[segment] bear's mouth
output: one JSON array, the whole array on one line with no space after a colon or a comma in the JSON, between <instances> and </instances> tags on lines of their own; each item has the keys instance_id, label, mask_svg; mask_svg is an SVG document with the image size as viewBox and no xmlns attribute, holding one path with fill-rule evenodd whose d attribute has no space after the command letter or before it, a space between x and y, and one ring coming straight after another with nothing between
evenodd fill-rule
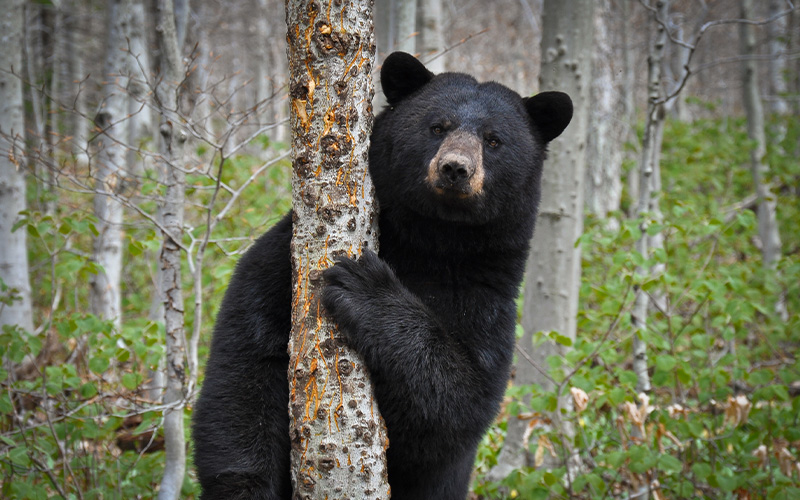
<instances>
[{"instance_id":1,"label":"bear's mouth","mask_svg":"<svg viewBox=\"0 0 800 500\"><path fill-rule=\"evenodd\" d=\"M460 185L456 186L447 184L443 182L438 182L432 187L435 194L446 199L452 199L465 200L476 194L469 185Z\"/></svg>"}]
</instances>

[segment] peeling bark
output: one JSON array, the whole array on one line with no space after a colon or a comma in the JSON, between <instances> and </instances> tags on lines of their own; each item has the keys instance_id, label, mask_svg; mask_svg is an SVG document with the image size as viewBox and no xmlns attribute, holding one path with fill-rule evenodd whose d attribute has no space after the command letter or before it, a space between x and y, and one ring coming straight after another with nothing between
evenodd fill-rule
<instances>
[{"instance_id":1,"label":"peeling bark","mask_svg":"<svg viewBox=\"0 0 800 500\"><path fill-rule=\"evenodd\" d=\"M369 134L372 126L372 70L375 51L371 0L358 0L343 4L337 1L291 0L287 2L293 171L293 232L292 245L293 291L292 332L289 344L289 362L292 480L296 498L389 498L385 461L386 435L363 361L343 343L343 338L320 306L321 273L339 255L358 255L364 246L377 249L377 220L373 207L373 188L367 172Z\"/></svg>"}]
</instances>

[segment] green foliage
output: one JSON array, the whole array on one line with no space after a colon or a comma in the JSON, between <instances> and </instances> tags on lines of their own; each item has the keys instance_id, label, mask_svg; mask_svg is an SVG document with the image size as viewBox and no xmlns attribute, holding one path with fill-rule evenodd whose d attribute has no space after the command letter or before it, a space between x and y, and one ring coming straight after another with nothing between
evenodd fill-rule
<instances>
[{"instance_id":1,"label":"green foliage","mask_svg":"<svg viewBox=\"0 0 800 500\"><path fill-rule=\"evenodd\" d=\"M153 498L163 475L164 462L162 426L163 417L158 390L151 390L152 375L164 358L164 320L150 315L162 236L154 223L158 197L164 189L150 170L140 180L126 207L123 252L123 320L121 329L89 313L89 282L101 270L91 259L93 241L98 232L96 218L91 214L92 194L60 189L46 195L57 200L55 213L46 214L32 179L27 212L23 213L17 230L27 231L36 331L27 333L13 326L4 326L0 334L0 382L0 497L11 499L86 498ZM210 171L198 171L187 178L186 224L184 270L197 265L199 249L206 235L208 221L225 211L214 227L202 259L199 291L202 298L200 361L205 360L210 329L224 289L239 255L253 240L290 207L290 169L286 159L270 165L249 153L232 156L223 162L209 150L199 162ZM184 271L186 306L186 331L190 334L194 325L193 275ZM182 491L184 499L196 496L197 487L190 462ZM16 292L0 282L0 305L14 300ZM88 172L74 165L74 179L90 183ZM192 403L184 411L188 439ZM257 138L258 148L249 148L259 154L270 144Z\"/></svg>"},{"instance_id":2,"label":"green foliage","mask_svg":"<svg viewBox=\"0 0 800 500\"><path fill-rule=\"evenodd\" d=\"M800 222L798 146L799 118L785 118L770 125L781 134L770 146L767 157L778 210L784 255L775 270L763 267L758 246L755 211L739 204L753 193L745 125L742 119L703 120L693 123L668 123L664 137L662 168L664 220L647 231L664 235L664 250L644 257L634 251L641 221L622 219L619 230L607 230L605 221L589 220L582 238L583 270L577 340L567 355L547 367L561 392L543 391L539 386L510 388L504 414L479 449L475 491L479 498L621 498L651 488L651 498L800 498L800 342ZM499 483L485 482L482 477L495 463L505 434L505 420L519 415L534 421L562 407L574 387L589 395L585 407L560 411L561 417L573 423L574 437L561 436L545 425L536 425L528 441L532 460L554 459L561 468L521 468ZM650 311L647 331L639 333L647 344L652 390L644 400L636 392L637 377L631 370L633 328L629 317L636 285L662 300L663 306ZM569 481L563 464L568 449L581 458L584 467ZM639 265L664 264L663 270L646 279L634 272ZM775 306L784 297L790 318L782 319ZM562 336L552 331L546 335L557 342Z\"/></svg>"},{"instance_id":3,"label":"green foliage","mask_svg":"<svg viewBox=\"0 0 800 500\"><path fill-rule=\"evenodd\" d=\"M616 214L621 228L610 232L603 221L588 220L582 237L583 269L578 339L574 342L555 331L538 336L570 349L565 357L551 357L546 368L559 385L559 393L536 386L510 386L503 414L478 447L476 493L481 498L621 498L643 486L657 484L663 498L800 498L800 472L793 468L800 457L800 362L796 355L800 334L800 217L799 119L776 121L769 128L779 134L767 154L785 254L774 271L761 266L754 211L736 205L753 193L743 121L734 119L667 124L663 151L664 221L650 224L648 234L659 232L665 236L664 250L644 257L634 250L641 222ZM89 313L89 282L100 270L89 258L97 227L88 193L58 189L56 211L48 215L38 205L37 192L31 185L29 206L18 226L29 238L36 332L5 325L0 333L0 418L0 497L9 499L68 498L151 498L161 478L165 456L160 450L162 413L148 385L163 356L164 325L150 316L161 235L151 219L163 188L148 171L139 184L135 208L126 212L123 323L121 330ZM185 270L194 266L210 220L224 212L210 234L199 278L202 364L213 318L238 256L250 242L289 208L289 169L286 160L267 167L253 155L243 154L222 160L210 150L197 150L205 169L188 175L185 246ZM552 411L573 422L574 437L566 438L538 425L528 440L532 458L564 457L568 447L576 452L586 467L568 481L565 467L517 469L501 483L484 482L483 475L494 465L505 438L507 419L519 416L533 422ZM653 390L646 405L635 392L637 379L630 365L633 334L629 317L635 286L664 298L665 308L652 312L648 330L640 334L648 345ZM193 277L185 272L187 333L194 327ZM584 409L559 411L571 388L589 396ZM646 278L636 274L637 265L665 264L664 271ZM186 499L197 495L190 463L183 490ZM0 307L13 301L16 293L0 282ZM783 294L790 317L783 321L774 308ZM256 150L273 147L267 140L255 140ZM187 425L191 416L191 403L184 411Z\"/></svg>"}]
</instances>

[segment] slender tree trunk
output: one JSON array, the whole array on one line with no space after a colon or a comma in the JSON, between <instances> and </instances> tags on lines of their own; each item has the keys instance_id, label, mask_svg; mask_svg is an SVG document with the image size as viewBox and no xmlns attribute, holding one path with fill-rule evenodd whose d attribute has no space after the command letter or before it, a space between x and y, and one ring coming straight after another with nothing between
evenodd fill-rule
<instances>
[{"instance_id":1,"label":"slender tree trunk","mask_svg":"<svg viewBox=\"0 0 800 500\"><path fill-rule=\"evenodd\" d=\"M69 13L66 21L69 40L67 53L71 86L70 91L73 106L70 113L71 121L71 152L79 165L88 165L89 161L88 143L89 131L89 120L87 119L86 98L87 87L85 81L83 58L85 54L85 18L79 8L80 0L70 0Z\"/></svg>"},{"instance_id":2,"label":"slender tree trunk","mask_svg":"<svg viewBox=\"0 0 800 500\"><path fill-rule=\"evenodd\" d=\"M44 156L43 149L45 134L45 111L46 105L43 94L45 69L44 64L43 46L41 34L44 30L44 25L42 13L43 6L33 2L23 2L25 22L23 27L24 61L28 85L24 85L27 90L26 107L30 109L26 113L26 122L28 149L38 155ZM30 169L37 180L44 178L44 162L32 162ZM41 197L38 191L42 184L37 183L37 199ZM23 72L17 72L19 76Z\"/></svg>"},{"instance_id":3,"label":"slender tree trunk","mask_svg":"<svg viewBox=\"0 0 800 500\"><path fill-rule=\"evenodd\" d=\"M443 29L443 9L442 0L419 0L418 9L417 14L420 20L420 39L418 47L422 58L427 68L434 73L445 72L445 56L442 54L445 48Z\"/></svg>"},{"instance_id":4,"label":"slender tree trunk","mask_svg":"<svg viewBox=\"0 0 800 500\"><path fill-rule=\"evenodd\" d=\"M23 99L21 74L22 70L23 27L24 19L22 0L0 0L0 44L3 48L0 52L0 278L8 289L17 290L12 294L17 298L11 302L0 305L0 326L15 325L29 334L33 334L33 322L26 239L27 232L23 226L12 232L13 225L19 220L19 213L26 208L24 145ZM0 295L7 296L10 291L0 291Z\"/></svg>"},{"instance_id":5,"label":"slender tree trunk","mask_svg":"<svg viewBox=\"0 0 800 500\"><path fill-rule=\"evenodd\" d=\"M127 151L129 98L127 92L129 80L128 73L128 42L132 17L130 0L111 0L108 5L108 19L109 23L107 48L104 70L103 100L95 120L98 128L98 169L95 184L94 211L98 221L97 225L98 233L94 241L93 260L102 268L91 280L90 296L92 312L103 319L112 320L118 329L121 325L121 291L123 206L114 196L122 192L127 181Z\"/></svg>"},{"instance_id":6,"label":"slender tree trunk","mask_svg":"<svg viewBox=\"0 0 800 500\"><path fill-rule=\"evenodd\" d=\"M379 0L375 2L374 19L377 51L376 55L381 61L394 50L395 8L396 0Z\"/></svg>"},{"instance_id":7,"label":"slender tree trunk","mask_svg":"<svg viewBox=\"0 0 800 500\"><path fill-rule=\"evenodd\" d=\"M574 113L569 128L549 145L549 158L545 163L542 179L542 196L536 230L527 266L522 324L525 333L518 346L526 354L517 358L515 384L524 385L536 383L548 391L556 388L551 379L545 376L548 365L546 360L549 355L564 356L565 347L548 339L534 347L532 340L537 332L556 332L575 341L580 277L580 248L574 245L583 230L584 191L591 83L594 3L589 0L545 0L543 8L540 84L540 91L563 90L573 99ZM523 464L525 457L522 439L527 422L512 418L508 423L507 437L498 464L505 468L498 467L496 474L502 476ZM569 449L569 443L565 443L568 454L557 462L549 458L541 465L547 469L566 464L572 476L579 462ZM571 425L557 411L550 416L556 430L568 439L573 433ZM559 400L560 408L568 410L571 406L571 399L562 396Z\"/></svg>"},{"instance_id":8,"label":"slender tree trunk","mask_svg":"<svg viewBox=\"0 0 800 500\"><path fill-rule=\"evenodd\" d=\"M190 9L190 0L173 0L173 14L175 25L176 35L176 39L178 50L178 54L181 55L185 44L187 27L188 25Z\"/></svg>"},{"instance_id":9,"label":"slender tree trunk","mask_svg":"<svg viewBox=\"0 0 800 500\"><path fill-rule=\"evenodd\" d=\"M620 30L622 41L622 55L623 73L622 77L623 109L624 124L626 128L624 138L632 144L637 143L636 130L635 83L635 71L633 43L632 37L633 31L631 27L632 21L630 1L621 1L621 12L618 26ZM626 182L632 206L636 205L638 198L638 171L630 168Z\"/></svg>"},{"instance_id":10,"label":"slender tree trunk","mask_svg":"<svg viewBox=\"0 0 800 500\"><path fill-rule=\"evenodd\" d=\"M184 148L188 136L179 109L179 94L184 76L184 72L172 0L158 0L157 5L156 38L160 54L159 82L156 88L160 117L159 169L165 191L161 206L163 240L160 258L161 294L163 300L166 338L166 385L163 404L172 406L164 411L164 425L166 464L158 496L159 500L170 500L179 498L185 472L186 457L185 452L184 417L186 377L186 343L185 339L183 295L181 279L181 260L185 193Z\"/></svg>"},{"instance_id":11,"label":"slender tree trunk","mask_svg":"<svg viewBox=\"0 0 800 500\"><path fill-rule=\"evenodd\" d=\"M47 111L45 118L45 135L42 139L43 148L42 153L45 158L55 159L57 144L61 138L62 100L62 69L66 43L64 18L65 10L61 2L55 2L49 14L48 36L44 37L48 46L49 60L45 64L45 74L49 73L49 79L47 85L49 97L46 99ZM52 166L45 168L42 179L43 189L46 194L43 198L44 212L48 215L54 216L57 206L57 197L54 192L56 183L56 169Z\"/></svg>"},{"instance_id":12,"label":"slender tree trunk","mask_svg":"<svg viewBox=\"0 0 800 500\"><path fill-rule=\"evenodd\" d=\"M787 44L789 52L793 54L800 52L800 8L794 8L788 16L787 23L789 30L789 40ZM787 81L787 91L792 94L796 95L800 95L800 58L795 58L787 64L789 69L786 75ZM795 114L800 114L800 98L792 99L792 108Z\"/></svg>"},{"instance_id":13,"label":"slender tree trunk","mask_svg":"<svg viewBox=\"0 0 800 500\"><path fill-rule=\"evenodd\" d=\"M256 0L257 9L255 13L255 22L257 27L258 45L256 52L256 60L252 62L255 66L256 86L257 125L262 126L275 122L275 106L277 99L272 97L274 89L273 74L277 69L272 59L273 53L270 43L271 29L269 20L273 13L270 9L267 0ZM274 137L274 132L269 135Z\"/></svg>"},{"instance_id":14,"label":"slender tree trunk","mask_svg":"<svg viewBox=\"0 0 800 500\"><path fill-rule=\"evenodd\" d=\"M394 33L395 33L394 48L395 51L401 51L414 54L416 50L416 37L417 0L394 0L395 8L394 17L396 21Z\"/></svg>"},{"instance_id":15,"label":"slender tree trunk","mask_svg":"<svg viewBox=\"0 0 800 500\"><path fill-rule=\"evenodd\" d=\"M289 344L290 417L292 480L296 498L389 498L385 461L386 435L363 361L344 344L341 335L320 307L321 273L337 255L358 254L364 244L375 250L377 243L377 218L373 212L373 188L367 172L368 140L372 125L372 74L374 51L372 0L355 0L351 2L292 0L287 1L293 169L293 235L292 242L293 288L292 334Z\"/></svg>"},{"instance_id":16,"label":"slender tree trunk","mask_svg":"<svg viewBox=\"0 0 800 500\"><path fill-rule=\"evenodd\" d=\"M667 36L666 28L655 20L656 14L663 23L667 18L669 11L669 2L665 0L658 0L654 3L658 14L651 13L650 25L657 31L650 47L648 59L648 100L646 121L639 170L639 194L635 210L636 217L641 219L640 228L641 234L636 244L636 250L645 260L649 257L651 249L649 244L652 240L648 237L647 229L654 217L657 217L658 209L659 192L653 189L656 182L660 185L659 161L664 108L662 102L661 73ZM637 376L637 392L648 392L651 388L649 376L646 337L649 296L637 286L635 302L631 317L633 327L635 331L633 338L633 369ZM654 271L640 264L636 271L637 275L644 277Z\"/></svg>"},{"instance_id":17,"label":"slender tree trunk","mask_svg":"<svg viewBox=\"0 0 800 500\"><path fill-rule=\"evenodd\" d=\"M593 68L592 72L590 124L588 137L587 172L585 200L587 210L600 218L606 218L608 213L619 209L622 195L621 172L625 125L624 118L619 116L622 92L617 83L614 64L616 60L612 42L613 24L616 16L610 0L602 0L599 4L595 22ZM618 226L618 222L614 219L607 221L612 228Z\"/></svg>"},{"instance_id":18,"label":"slender tree trunk","mask_svg":"<svg viewBox=\"0 0 800 500\"><path fill-rule=\"evenodd\" d=\"M769 48L768 71L770 112L777 114L786 114L790 110L785 97L788 91L787 78L787 36L788 16L782 16L767 24L767 28ZM768 9L769 18L775 16L783 10L786 4L785 0L769 0Z\"/></svg>"},{"instance_id":19,"label":"slender tree trunk","mask_svg":"<svg viewBox=\"0 0 800 500\"><path fill-rule=\"evenodd\" d=\"M781 256L781 242L776 214L776 199L769 181L769 167L764 161L766 146L764 111L761 102L757 61L752 57L756 52L756 39L753 24L740 23L740 32L742 52L745 57L742 64L743 98L747 119L748 136L754 145L750 152L751 173L757 197L758 230L761 247L763 266L774 271ZM746 19L753 19L753 0L741 0L741 18ZM784 301L779 299L777 309L780 314L788 319Z\"/></svg>"},{"instance_id":20,"label":"slender tree trunk","mask_svg":"<svg viewBox=\"0 0 800 500\"><path fill-rule=\"evenodd\" d=\"M154 138L154 127L150 97L152 93L150 52L147 41L146 26L148 26L145 6L143 0L132 0L131 11L131 28L128 40L129 52L128 62L129 80L128 84L129 106L129 128L128 143L130 147L128 151L128 159L129 171L137 177L136 182L148 167L147 156L140 154L142 149L152 149L151 142Z\"/></svg>"},{"instance_id":21,"label":"slender tree trunk","mask_svg":"<svg viewBox=\"0 0 800 500\"><path fill-rule=\"evenodd\" d=\"M209 83L213 70L213 62L211 57L212 49L207 27L213 23L208 18L213 5L205 2L198 2L195 7L194 16L196 29L194 30L197 41L197 69L191 73L190 80L192 87L192 96L188 97L192 100L192 129L207 141L215 142L217 135L214 126L212 102L213 98L209 90Z\"/></svg>"},{"instance_id":22,"label":"slender tree trunk","mask_svg":"<svg viewBox=\"0 0 800 500\"><path fill-rule=\"evenodd\" d=\"M667 73L666 77L667 89L673 89L678 87L680 81L683 77L685 71L684 67L688 64L690 53L690 49L675 43L668 45L668 60L664 61L663 68ZM685 122L691 121L691 115L686 103L685 92L682 92L666 103L666 111L678 120ZM671 30L672 38L679 40L684 40L684 33L682 24L684 20L682 15L677 15L674 20L667 21Z\"/></svg>"}]
</instances>

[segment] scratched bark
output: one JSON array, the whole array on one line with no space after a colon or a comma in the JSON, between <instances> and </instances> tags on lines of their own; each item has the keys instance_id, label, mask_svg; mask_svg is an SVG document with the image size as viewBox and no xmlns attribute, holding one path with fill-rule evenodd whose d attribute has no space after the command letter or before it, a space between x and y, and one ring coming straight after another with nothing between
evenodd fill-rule
<instances>
[{"instance_id":1,"label":"scratched bark","mask_svg":"<svg viewBox=\"0 0 800 500\"><path fill-rule=\"evenodd\" d=\"M364 245L377 251L377 220L373 206L373 188L367 170L369 136L372 128L372 73L375 50L371 0L327 1L287 0L288 52L290 75L294 215L292 246L293 284L293 323L289 351L292 480L296 498L309 499L386 499L389 495L384 454L388 443L366 370L360 358L343 343L341 335L322 310L319 300L323 284L321 273L339 255L358 256Z\"/></svg>"}]
</instances>

